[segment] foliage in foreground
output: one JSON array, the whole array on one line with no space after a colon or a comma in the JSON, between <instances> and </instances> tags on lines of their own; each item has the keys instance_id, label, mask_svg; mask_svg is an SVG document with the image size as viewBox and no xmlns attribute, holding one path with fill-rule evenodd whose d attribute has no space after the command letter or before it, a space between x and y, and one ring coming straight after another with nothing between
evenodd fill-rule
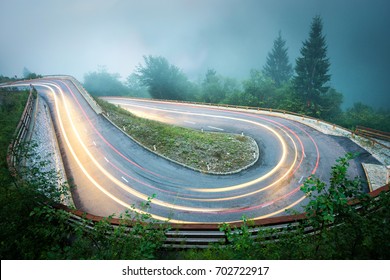
<instances>
[{"instance_id":1,"label":"foliage in foreground","mask_svg":"<svg viewBox=\"0 0 390 280\"><path fill-rule=\"evenodd\" d=\"M117 218L121 219L119 225L114 226L110 222L115 216L106 217L94 224L83 217L76 222L70 222L71 214L67 211L55 208L56 204L60 201L67 192L64 186L58 186L59 179L55 171L39 172L36 167L26 170L22 177L30 180L19 180L1 185L0 201L1 209L0 213L1 239L0 253L1 259L148 259L153 259L162 245L165 238L164 232L167 228L165 224L158 224L147 212L150 206L150 200L141 206L142 212L136 211L134 206ZM44 167L47 163L39 162L38 166ZM30 151L34 148L30 144L26 150ZM132 224L130 231L128 225Z\"/></svg>"},{"instance_id":2,"label":"foliage in foreground","mask_svg":"<svg viewBox=\"0 0 390 280\"><path fill-rule=\"evenodd\" d=\"M297 227L279 231L275 229L260 229L257 235L253 236L252 231L253 225L251 221L243 217L243 227L233 228L228 225L222 225L220 229L226 233L227 246L216 245L205 250L193 250L181 252L168 252L162 249L165 236L166 225L157 224L148 214L135 212L133 208L122 215L122 223L114 227L109 221L114 217L108 217L97 223L93 229L89 221L81 218L80 223L69 223L69 213L62 210L55 210L51 205L61 199L62 192L58 190L58 177L52 173L39 173L41 162L37 161L36 168L26 169L24 176L35 180L15 182L9 174L4 155L0 158L1 167L0 186L0 259L148 259L163 258L206 259L390 259L390 212L388 208L390 201L389 193L383 192L378 199L373 199L361 191L360 181L347 178L348 162L352 155L339 159L332 169L331 181L327 184L313 177L306 181L302 189L308 196L310 201L304 209L308 218ZM14 108L14 112L8 112L1 106L0 114L16 114L13 121L0 128L2 138L0 150L5 151L13 133L9 126L15 127L23 107L22 103ZM28 146L20 151L27 157L34 157L33 146ZM347 202L351 197L359 198L361 208L356 208ZM315 228L314 234L304 234L307 228ZM150 205L150 200L140 207L147 211ZM129 231L127 226L130 222L133 226L133 230ZM1 105L7 104L2 101Z\"/></svg>"},{"instance_id":3,"label":"foliage in foreground","mask_svg":"<svg viewBox=\"0 0 390 280\"><path fill-rule=\"evenodd\" d=\"M378 199L373 199L362 191L361 184L358 178L352 179L348 178L347 171L352 155L348 154L337 161L336 165L332 167L331 178L328 184L314 177L307 180L301 190L309 197L309 203L303 208L308 217L297 227L281 230L262 228L256 235L252 234L253 224L244 217L242 228L232 228L226 224L220 228L226 233L228 242L226 246L218 245L205 250L195 250L185 251L178 254L179 258L190 259L390 259L390 245L388 241L390 237L390 212L387 207L390 203L390 196L388 192L382 192ZM359 199L359 209L349 202L351 198ZM309 229L315 229L312 234L304 234Z\"/></svg>"},{"instance_id":4,"label":"foliage in foreground","mask_svg":"<svg viewBox=\"0 0 390 280\"><path fill-rule=\"evenodd\" d=\"M134 207L121 215L121 223L115 227L109 223L113 216L105 218L97 223L93 230L90 222L82 218L79 223L69 223L70 213L63 210L56 210L53 206L62 200L67 193L66 185L59 186L60 179L56 171L48 169L48 159L41 158L35 150L35 143L25 143L19 146L16 152L20 155L18 163L21 180L11 176L6 162L6 154L8 146L12 139L15 129L25 105L28 95L23 92L12 92L8 91L0 94L0 120L3 120L0 127L0 259L149 259L154 258L161 247L165 237L164 232L167 226L158 224L148 214L136 212ZM150 200L140 207L146 212L150 206ZM130 232L127 226L130 222L133 226ZM23 165L28 162L28 166Z\"/></svg>"}]
</instances>

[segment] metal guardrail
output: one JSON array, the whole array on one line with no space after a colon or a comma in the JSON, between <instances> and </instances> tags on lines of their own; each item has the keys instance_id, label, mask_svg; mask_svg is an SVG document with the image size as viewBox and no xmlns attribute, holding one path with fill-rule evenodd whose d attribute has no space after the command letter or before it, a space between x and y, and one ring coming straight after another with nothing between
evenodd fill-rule
<instances>
[{"instance_id":1,"label":"metal guardrail","mask_svg":"<svg viewBox=\"0 0 390 280\"><path fill-rule=\"evenodd\" d=\"M166 236L165 247L185 249L186 248L206 248L213 244L225 244L228 242L225 232L219 230L220 224L210 224L193 223L189 224L169 224L170 229L165 234ZM306 217L304 214L267 218L254 221L253 226L249 229L252 238L256 238L260 228L266 228L271 231L265 236L265 240L272 240L280 237L280 235L285 233L284 229L294 230ZM216 104L196 102L165 100L156 100L156 101L184 103L189 104L224 107L238 109L261 111L275 113L287 114L297 116L303 119L308 119L326 124L335 129L337 128L350 133L352 138L355 136L355 132L335 124L304 115L284 110L277 110L268 108L264 108L245 106L238 106L226 104ZM80 219L80 217L84 217L95 223L103 219L103 217L87 214L77 210L67 210L72 212L72 219ZM381 191L388 191L389 186L387 185L369 194L374 197L378 196ZM242 226L242 222L230 224L230 226L238 228ZM312 228L305 228L304 233L308 234L314 231ZM119 224L120 220L112 219L111 221L113 225ZM384 146L383 144L372 139L368 139L373 143L374 142L379 145ZM154 100L156 99L136 98L142 100ZM234 230L239 234L239 229Z\"/></svg>"},{"instance_id":2,"label":"metal guardrail","mask_svg":"<svg viewBox=\"0 0 390 280\"><path fill-rule=\"evenodd\" d=\"M165 247L172 248L204 248L208 247L212 244L227 244L228 241L225 232L220 230L220 224L215 223L211 224L194 223L186 224L178 224L168 223L168 229L165 234L166 236ZM273 240L283 234L286 228L293 230L305 219L306 215L302 214L268 218L255 220L250 228L251 237L255 238L261 228L267 228L271 230L265 237L265 239ZM14 166L15 159L13 154L14 148L26 135L28 126L31 119L32 105L31 92L21 119L17 127L17 136L10 146L7 160L10 166ZM93 228L94 224L106 218L73 209L59 203L55 208L64 210L70 213L70 223L80 223L82 219L86 219L90 222L88 227ZM318 122L320 120L300 114L286 111L246 106L238 106L223 104L216 104L195 102L164 100L158 100L160 101L186 103L192 104L225 107L239 109L274 112L294 115L306 119L311 119ZM369 194L373 197L377 197L381 192L389 190L389 184L382 187ZM238 235L240 232L239 228L244 224L242 222L230 223L231 228L238 228L234 230ZM336 125L321 120L321 122L350 132L353 137L355 132ZM110 221L113 226L119 225L122 220L113 218ZM313 232L313 228L305 228L304 232L309 233Z\"/></svg>"},{"instance_id":3,"label":"metal guardrail","mask_svg":"<svg viewBox=\"0 0 390 280\"><path fill-rule=\"evenodd\" d=\"M30 93L20 120L16 128L15 133L14 139L11 143L8 148L7 155L7 161L8 167L11 173L11 175L16 176L18 167L16 163L17 159L17 151L19 146L26 138L32 118L33 107L34 99L32 92L34 91L30 87Z\"/></svg>"},{"instance_id":4,"label":"metal guardrail","mask_svg":"<svg viewBox=\"0 0 390 280\"><path fill-rule=\"evenodd\" d=\"M221 224L214 223L210 224L195 223L187 224L177 224L168 222L166 225L168 229L165 233L166 239L163 247L175 249L202 248L208 248L214 244L223 246L229 243L226 233L220 229ZM249 226L250 238L256 239L260 230L267 229L262 235L264 242L276 240L285 234L298 229L306 218L306 213L277 217L266 218L253 221ZM58 204L55 208L64 210L70 213L70 223L81 223L82 218L88 221L88 228L93 230L94 224L106 218L105 217L93 215L79 210L71 209L66 206ZM389 185L386 185L369 194L372 198L377 198L381 192L389 192ZM234 234L241 234L240 228L244 222L229 223ZM121 224L121 220L117 218L113 218L109 221L114 228ZM316 232L316 229L309 227L305 227L302 233L307 234ZM359 209L359 202L351 199L350 204ZM157 223L156 226L161 225Z\"/></svg>"}]
</instances>

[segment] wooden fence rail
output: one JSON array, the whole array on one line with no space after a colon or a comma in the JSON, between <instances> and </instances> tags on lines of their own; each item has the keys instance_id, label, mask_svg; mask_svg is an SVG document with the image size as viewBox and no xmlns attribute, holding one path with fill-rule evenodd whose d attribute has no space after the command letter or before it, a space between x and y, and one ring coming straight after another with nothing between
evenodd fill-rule
<instances>
[{"instance_id":1,"label":"wooden fence rail","mask_svg":"<svg viewBox=\"0 0 390 280\"><path fill-rule=\"evenodd\" d=\"M361 126L357 126L355 130L355 132L356 134L371 138L373 138L383 140L390 142L390 134L389 132L385 132L369 128Z\"/></svg>"}]
</instances>

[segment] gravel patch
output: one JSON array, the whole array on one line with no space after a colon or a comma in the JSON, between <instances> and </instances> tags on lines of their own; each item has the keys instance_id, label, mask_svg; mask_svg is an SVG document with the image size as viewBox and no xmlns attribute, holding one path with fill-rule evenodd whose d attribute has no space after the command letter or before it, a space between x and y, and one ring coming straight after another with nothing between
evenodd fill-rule
<instances>
[{"instance_id":1,"label":"gravel patch","mask_svg":"<svg viewBox=\"0 0 390 280\"><path fill-rule=\"evenodd\" d=\"M370 164L363 163L362 165L367 177L367 180L369 185L370 191L374 191L379 188L385 185L386 183L386 176L388 176L387 170L385 166L382 165Z\"/></svg>"},{"instance_id":2,"label":"gravel patch","mask_svg":"<svg viewBox=\"0 0 390 280\"><path fill-rule=\"evenodd\" d=\"M35 159L35 164L42 160L47 161L47 164L40 169L44 172L48 171L53 170L59 175L59 179L58 183L59 187L65 184L67 179L61 156L59 149L57 140L48 106L43 98L38 95L37 102L37 108L33 130L31 136L31 140L35 145L35 153L40 157L37 159ZM67 196L63 198L63 204L70 206L74 206L71 196L70 191Z\"/></svg>"}]
</instances>

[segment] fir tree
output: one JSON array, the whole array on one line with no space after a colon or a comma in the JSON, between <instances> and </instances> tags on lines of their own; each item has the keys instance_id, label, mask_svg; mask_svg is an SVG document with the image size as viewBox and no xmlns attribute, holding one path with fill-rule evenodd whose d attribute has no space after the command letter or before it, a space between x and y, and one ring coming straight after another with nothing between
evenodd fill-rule
<instances>
[{"instance_id":1,"label":"fir tree","mask_svg":"<svg viewBox=\"0 0 390 280\"><path fill-rule=\"evenodd\" d=\"M286 41L282 39L280 30L278 37L274 40L273 49L268 54L266 63L263 70L264 76L268 77L274 81L276 86L279 87L290 79L292 75L292 66L289 62L288 54L287 52Z\"/></svg>"},{"instance_id":2,"label":"fir tree","mask_svg":"<svg viewBox=\"0 0 390 280\"><path fill-rule=\"evenodd\" d=\"M329 88L326 84L330 79L328 72L330 65L329 59L327 57L327 47L325 37L322 33L323 24L320 15L313 18L311 26L311 30L309 35L309 39L303 42L303 46L300 51L301 57L297 58L295 69L296 75L293 81L294 87L297 93L306 105L306 112L313 115L319 115L319 106L321 102L321 98L326 94Z\"/></svg>"}]
</instances>

